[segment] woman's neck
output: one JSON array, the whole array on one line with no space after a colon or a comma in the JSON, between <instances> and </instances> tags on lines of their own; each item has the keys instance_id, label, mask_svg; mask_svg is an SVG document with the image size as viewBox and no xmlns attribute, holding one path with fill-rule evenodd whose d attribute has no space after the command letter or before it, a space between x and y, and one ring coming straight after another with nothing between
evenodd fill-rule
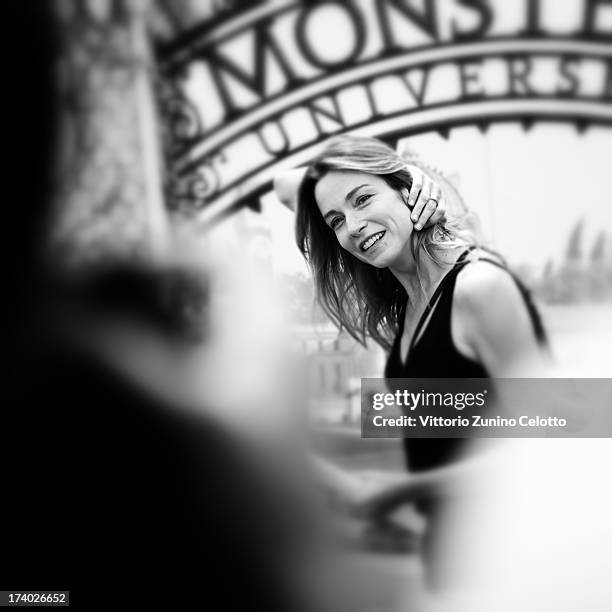
<instances>
[{"instance_id":1,"label":"woman's neck","mask_svg":"<svg viewBox=\"0 0 612 612\"><path fill-rule=\"evenodd\" d=\"M429 299L434 289L447 271L452 268L461 252L465 249L458 247L442 251L439 256L442 263L437 263L422 250L419 262L419 272L417 275L417 269L416 262L413 260L403 268L390 268L390 270L404 288L408 296L409 303L414 306Z\"/></svg>"}]
</instances>

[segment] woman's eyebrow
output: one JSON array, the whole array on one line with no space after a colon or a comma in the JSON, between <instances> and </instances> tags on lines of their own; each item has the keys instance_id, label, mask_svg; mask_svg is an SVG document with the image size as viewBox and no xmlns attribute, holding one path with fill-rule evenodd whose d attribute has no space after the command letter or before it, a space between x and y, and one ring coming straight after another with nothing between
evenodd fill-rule
<instances>
[{"instance_id":1,"label":"woman's eyebrow","mask_svg":"<svg viewBox=\"0 0 612 612\"><path fill-rule=\"evenodd\" d=\"M326 221L332 216L336 214L340 214L337 210L333 209L329 211L324 215L324 220Z\"/></svg>"},{"instance_id":2,"label":"woman's eyebrow","mask_svg":"<svg viewBox=\"0 0 612 612\"><path fill-rule=\"evenodd\" d=\"M348 203L351 199L361 188L371 186L368 184L363 184L356 187L349 191L345 197L345 201ZM338 211L334 209L328 211L324 216L324 221L335 214L342 214Z\"/></svg>"},{"instance_id":3,"label":"woman's eyebrow","mask_svg":"<svg viewBox=\"0 0 612 612\"><path fill-rule=\"evenodd\" d=\"M346 194L345 199L346 202L349 202L356 192L358 192L361 188L370 186L367 184L363 184L356 187Z\"/></svg>"}]
</instances>

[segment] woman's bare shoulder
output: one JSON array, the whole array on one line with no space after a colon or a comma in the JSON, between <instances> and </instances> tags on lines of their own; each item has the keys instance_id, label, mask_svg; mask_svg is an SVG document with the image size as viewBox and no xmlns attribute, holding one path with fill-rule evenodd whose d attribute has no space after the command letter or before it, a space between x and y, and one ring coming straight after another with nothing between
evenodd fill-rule
<instances>
[{"instance_id":1,"label":"woman's bare shoulder","mask_svg":"<svg viewBox=\"0 0 612 612\"><path fill-rule=\"evenodd\" d=\"M457 277L453 304L454 310L472 333L469 335L492 334L503 336L514 333L521 335L531 333L531 324L528 312L524 305L524 300L516 281L507 269L482 260L476 260L466 264Z\"/></svg>"},{"instance_id":2,"label":"woman's bare shoulder","mask_svg":"<svg viewBox=\"0 0 612 612\"><path fill-rule=\"evenodd\" d=\"M459 342L468 348L493 376L517 375L526 372L525 363L533 364L540 363L541 355L530 314L518 284L508 270L486 261L479 260L468 263L458 274L453 302L453 316L457 316Z\"/></svg>"},{"instance_id":3,"label":"woman's bare shoulder","mask_svg":"<svg viewBox=\"0 0 612 612\"><path fill-rule=\"evenodd\" d=\"M458 323L460 341L470 349L486 367L488 371L496 375L512 370L511 365L518 357L535 348L535 340L529 314L518 286L512 275L505 269L486 261L476 260L466 265L457 276L453 306L453 313Z\"/></svg>"},{"instance_id":4,"label":"woman's bare shoulder","mask_svg":"<svg viewBox=\"0 0 612 612\"><path fill-rule=\"evenodd\" d=\"M485 260L475 259L464 266L457 276L455 291L456 304L468 307L485 307L489 308L496 303L504 303L508 300L522 299L516 282L508 270Z\"/></svg>"}]
</instances>

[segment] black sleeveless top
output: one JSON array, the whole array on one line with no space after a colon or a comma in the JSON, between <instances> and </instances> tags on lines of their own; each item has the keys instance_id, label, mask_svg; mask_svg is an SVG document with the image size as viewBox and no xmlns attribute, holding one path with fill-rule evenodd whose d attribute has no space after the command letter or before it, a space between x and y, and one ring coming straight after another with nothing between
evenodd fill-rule
<instances>
[{"instance_id":1,"label":"black sleeveless top","mask_svg":"<svg viewBox=\"0 0 612 612\"><path fill-rule=\"evenodd\" d=\"M489 374L482 364L461 354L454 345L451 333L451 315L454 290L458 274L469 262L466 258L473 247L464 252L458 259L453 268L443 277L416 326L405 362L403 361L400 348L404 325L406 302L401 310L399 317L399 328L385 367L385 378L488 378ZM404 440L408 467L414 471L436 468L452 462L463 449L465 439L457 438L416 438ZM507 271L515 281L520 291L532 322L534 333L540 345L546 345L546 336L539 314L532 301L528 291L516 276L511 273L504 265L492 259L480 257L478 261L486 261ZM419 334L432 309L434 309L428 324L420 338Z\"/></svg>"}]
</instances>

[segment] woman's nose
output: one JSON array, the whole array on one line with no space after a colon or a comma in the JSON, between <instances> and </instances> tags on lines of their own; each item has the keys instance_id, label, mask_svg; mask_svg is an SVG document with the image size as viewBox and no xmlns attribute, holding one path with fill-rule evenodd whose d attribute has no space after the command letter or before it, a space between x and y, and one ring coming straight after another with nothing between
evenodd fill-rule
<instances>
[{"instance_id":1,"label":"woman's nose","mask_svg":"<svg viewBox=\"0 0 612 612\"><path fill-rule=\"evenodd\" d=\"M346 219L347 227L351 236L358 236L367 226L367 221L356 216L347 215Z\"/></svg>"}]
</instances>

